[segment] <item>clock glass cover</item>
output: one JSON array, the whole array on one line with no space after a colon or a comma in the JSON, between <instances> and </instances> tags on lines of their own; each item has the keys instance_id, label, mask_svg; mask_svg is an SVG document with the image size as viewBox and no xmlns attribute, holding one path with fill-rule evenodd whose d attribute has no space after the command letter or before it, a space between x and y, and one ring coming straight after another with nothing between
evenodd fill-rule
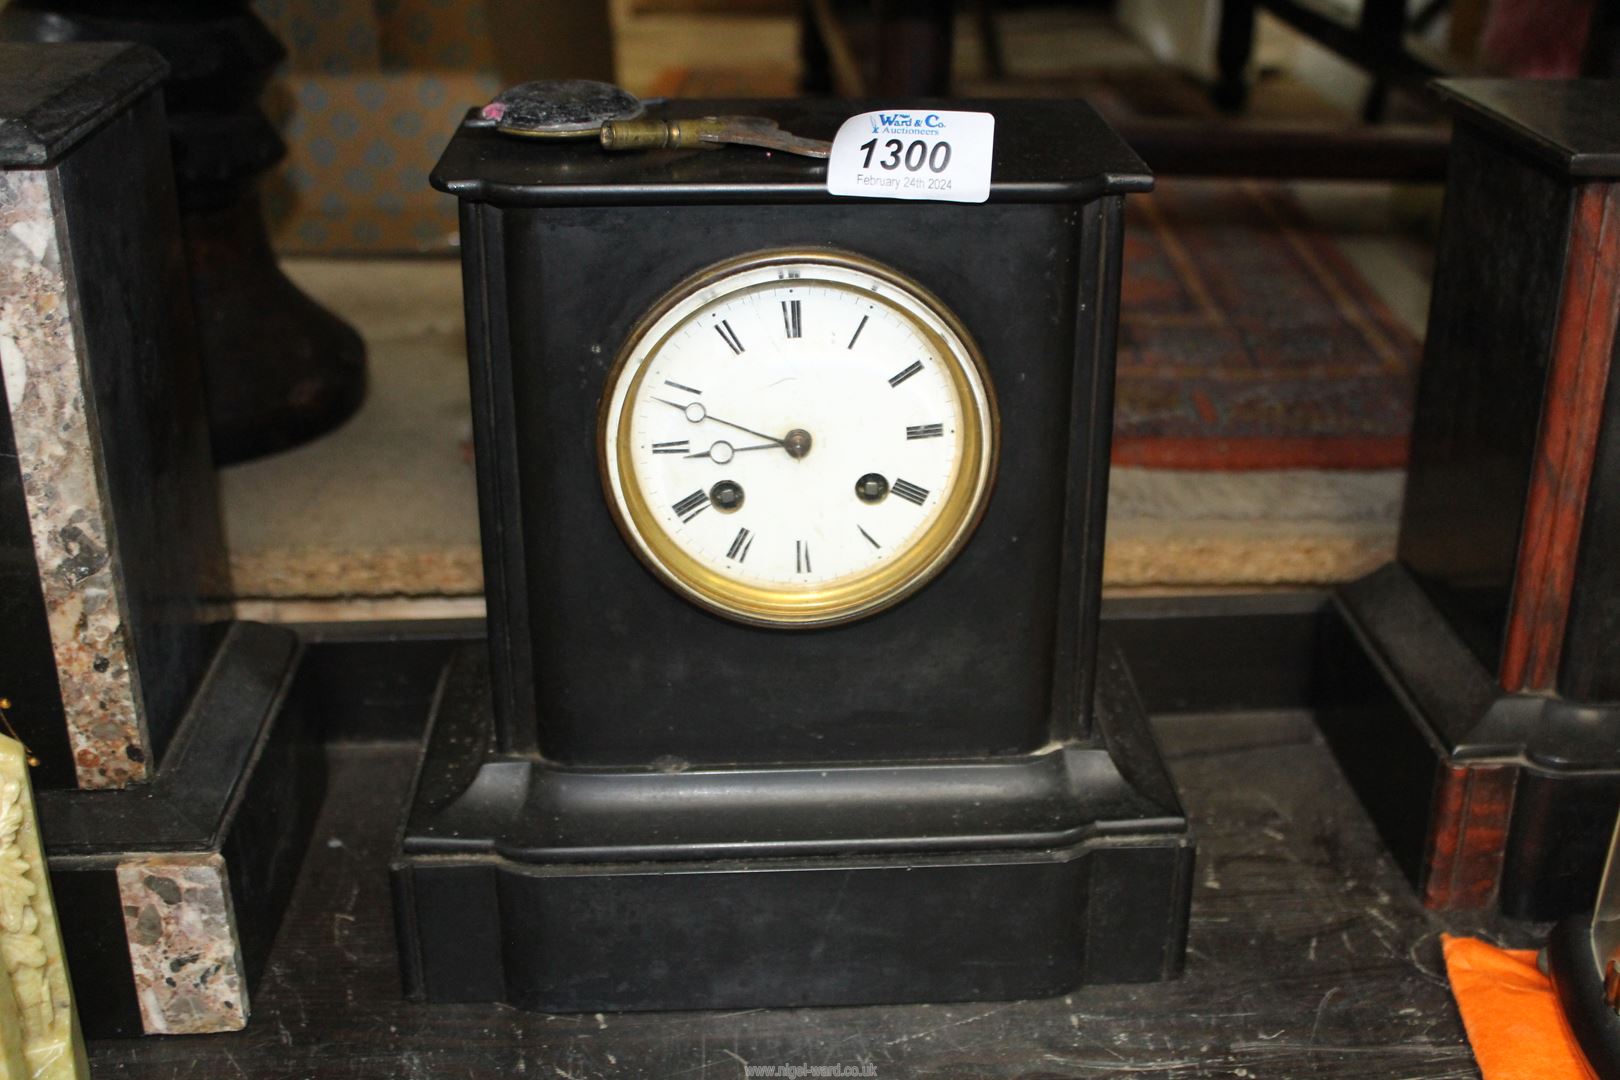
<instances>
[{"instance_id":1,"label":"clock glass cover","mask_svg":"<svg viewBox=\"0 0 1620 1080\"><path fill-rule=\"evenodd\" d=\"M876 612L916 590L946 565L970 535L989 496L998 442L995 400L973 339L936 297L891 269L853 255L804 248L756 254L713 266L675 287L637 324L621 351L603 398L600 451L605 492L622 532L644 562L679 593L727 617L755 624L802 627L844 622Z\"/></svg>"}]
</instances>

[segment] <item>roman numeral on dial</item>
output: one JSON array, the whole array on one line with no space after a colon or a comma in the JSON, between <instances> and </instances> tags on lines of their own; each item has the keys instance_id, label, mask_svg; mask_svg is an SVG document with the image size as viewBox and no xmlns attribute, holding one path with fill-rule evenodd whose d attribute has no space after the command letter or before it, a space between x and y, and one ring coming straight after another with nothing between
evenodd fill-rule
<instances>
[{"instance_id":1,"label":"roman numeral on dial","mask_svg":"<svg viewBox=\"0 0 1620 1080\"><path fill-rule=\"evenodd\" d=\"M686 454L689 450L689 439L656 443L652 444L652 453L657 454Z\"/></svg>"},{"instance_id":2,"label":"roman numeral on dial","mask_svg":"<svg viewBox=\"0 0 1620 1080\"><path fill-rule=\"evenodd\" d=\"M781 302L786 336L791 339L796 339L802 337L801 314L801 301L796 299Z\"/></svg>"},{"instance_id":3,"label":"roman numeral on dial","mask_svg":"<svg viewBox=\"0 0 1620 1080\"><path fill-rule=\"evenodd\" d=\"M727 558L741 563L745 561L752 543L753 535L749 529L745 527L740 528L727 552Z\"/></svg>"},{"instance_id":4,"label":"roman numeral on dial","mask_svg":"<svg viewBox=\"0 0 1620 1080\"><path fill-rule=\"evenodd\" d=\"M727 321L723 320L715 328L718 333L735 354L740 354L744 352L744 347Z\"/></svg>"},{"instance_id":5,"label":"roman numeral on dial","mask_svg":"<svg viewBox=\"0 0 1620 1080\"><path fill-rule=\"evenodd\" d=\"M913 503L920 506L924 503L929 494L928 490L903 479L897 478L893 483L891 489L892 493Z\"/></svg>"},{"instance_id":6,"label":"roman numeral on dial","mask_svg":"<svg viewBox=\"0 0 1620 1080\"><path fill-rule=\"evenodd\" d=\"M907 426L906 431L908 440L912 440L942 437L943 433L943 423L936 423L927 425Z\"/></svg>"},{"instance_id":7,"label":"roman numeral on dial","mask_svg":"<svg viewBox=\"0 0 1620 1080\"><path fill-rule=\"evenodd\" d=\"M869 315L863 315L847 346L847 349L853 349L863 330L869 319Z\"/></svg>"},{"instance_id":8,"label":"roman numeral on dial","mask_svg":"<svg viewBox=\"0 0 1620 1080\"><path fill-rule=\"evenodd\" d=\"M893 387L897 387L922 370L922 362L915 361L888 379L889 384Z\"/></svg>"},{"instance_id":9,"label":"roman numeral on dial","mask_svg":"<svg viewBox=\"0 0 1620 1080\"><path fill-rule=\"evenodd\" d=\"M682 519L683 523L690 521L709 506L709 497L707 493L700 489L685 497L673 504L672 509Z\"/></svg>"},{"instance_id":10,"label":"roman numeral on dial","mask_svg":"<svg viewBox=\"0 0 1620 1080\"><path fill-rule=\"evenodd\" d=\"M858 525L858 530L865 539L870 542L874 548L879 548L882 546L862 526Z\"/></svg>"},{"instance_id":11,"label":"roman numeral on dial","mask_svg":"<svg viewBox=\"0 0 1620 1080\"><path fill-rule=\"evenodd\" d=\"M811 560L808 542L803 540L797 540L795 544L796 548L796 573L807 574L811 572Z\"/></svg>"}]
</instances>

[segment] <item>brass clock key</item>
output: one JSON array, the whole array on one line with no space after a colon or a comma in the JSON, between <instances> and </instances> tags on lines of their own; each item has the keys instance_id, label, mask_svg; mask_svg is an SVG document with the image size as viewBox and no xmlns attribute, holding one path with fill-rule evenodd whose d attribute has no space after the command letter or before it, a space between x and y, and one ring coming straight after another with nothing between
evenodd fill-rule
<instances>
[{"instance_id":1,"label":"brass clock key","mask_svg":"<svg viewBox=\"0 0 1620 1080\"><path fill-rule=\"evenodd\" d=\"M749 145L816 158L828 158L831 142L793 135L782 130L776 122L767 118L742 116L708 116L694 119L661 119L646 117L605 122L599 132L603 149L612 151L675 148L716 148L725 144Z\"/></svg>"},{"instance_id":2,"label":"brass clock key","mask_svg":"<svg viewBox=\"0 0 1620 1080\"><path fill-rule=\"evenodd\" d=\"M645 116L646 103L618 86L586 80L545 80L521 84L502 93L482 109L476 124L491 125L504 134L538 139L575 139L597 137L604 149L612 151L663 149L717 148L725 144L748 145L815 158L827 158L831 142L793 135L782 130L776 121L758 116L710 116L686 119L665 119Z\"/></svg>"}]
</instances>

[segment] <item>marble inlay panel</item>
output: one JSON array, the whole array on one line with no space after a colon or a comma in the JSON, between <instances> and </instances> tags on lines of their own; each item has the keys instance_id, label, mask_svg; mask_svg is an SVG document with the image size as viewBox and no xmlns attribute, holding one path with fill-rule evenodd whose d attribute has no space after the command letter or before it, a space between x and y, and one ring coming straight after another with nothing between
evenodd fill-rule
<instances>
[{"instance_id":1,"label":"marble inlay panel","mask_svg":"<svg viewBox=\"0 0 1620 1080\"><path fill-rule=\"evenodd\" d=\"M248 1006L225 861L219 854L177 854L146 855L120 861L117 874L137 995L147 1034L194 1034L239 1030L247 1023Z\"/></svg>"},{"instance_id":2,"label":"marble inlay panel","mask_svg":"<svg viewBox=\"0 0 1620 1080\"><path fill-rule=\"evenodd\" d=\"M43 171L0 171L0 362L58 673L80 787L120 787L147 778L147 742L117 586L109 526L97 473L92 415L87 405L78 338L72 318L72 287L63 265L49 173Z\"/></svg>"}]
</instances>

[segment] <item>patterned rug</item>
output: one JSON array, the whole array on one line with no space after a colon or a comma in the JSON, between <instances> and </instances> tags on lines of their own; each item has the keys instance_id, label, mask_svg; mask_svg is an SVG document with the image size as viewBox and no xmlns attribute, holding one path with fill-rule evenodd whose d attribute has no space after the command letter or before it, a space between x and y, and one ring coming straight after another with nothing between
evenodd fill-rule
<instances>
[{"instance_id":1,"label":"patterned rug","mask_svg":"<svg viewBox=\"0 0 1620 1080\"><path fill-rule=\"evenodd\" d=\"M1114 462L1177 469L1386 468L1405 464L1419 341L1395 319L1321 228L1314 227L1283 186L1257 182L1168 179L1150 196L1129 199L1121 315Z\"/></svg>"}]
</instances>

